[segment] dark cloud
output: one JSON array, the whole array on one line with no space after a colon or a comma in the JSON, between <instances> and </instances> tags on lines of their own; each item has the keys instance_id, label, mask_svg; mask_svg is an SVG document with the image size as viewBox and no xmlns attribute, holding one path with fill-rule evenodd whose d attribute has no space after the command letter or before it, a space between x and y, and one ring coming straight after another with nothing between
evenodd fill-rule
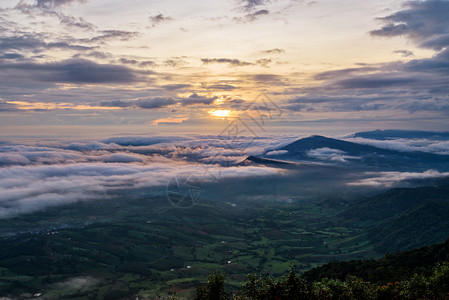
<instances>
[{"instance_id":1,"label":"dark cloud","mask_svg":"<svg viewBox=\"0 0 449 300\"><path fill-rule=\"evenodd\" d=\"M264 9L257 11L253 13L245 15L245 20L249 22L251 22L257 20L257 18L264 15L268 15L269 13L269 11L265 9Z\"/></svg>"},{"instance_id":2,"label":"dark cloud","mask_svg":"<svg viewBox=\"0 0 449 300\"><path fill-rule=\"evenodd\" d=\"M5 51L10 51L12 50L21 51L25 50L30 51L37 53L50 49L62 49L78 51L85 51L94 49L94 47L78 45L65 42L61 41L57 42L46 42L44 36L40 34L30 33L24 33L21 35L2 37L0 37L0 50Z\"/></svg>"},{"instance_id":3,"label":"dark cloud","mask_svg":"<svg viewBox=\"0 0 449 300\"><path fill-rule=\"evenodd\" d=\"M48 10L52 10L56 8L74 3L74 2L85 3L88 1L86 0L37 0L32 3L34 4L27 4L30 2L25 0L20 0L16 7L16 8L25 9L36 8Z\"/></svg>"},{"instance_id":4,"label":"dark cloud","mask_svg":"<svg viewBox=\"0 0 449 300\"><path fill-rule=\"evenodd\" d=\"M79 40L82 42L89 43L104 43L111 40L127 41L139 35L139 33L137 32L126 31L120 30L103 30L105 31L101 31L101 34L97 36L87 39L83 39Z\"/></svg>"},{"instance_id":5,"label":"dark cloud","mask_svg":"<svg viewBox=\"0 0 449 300\"><path fill-rule=\"evenodd\" d=\"M272 48L274 49L265 50L261 51L264 53L271 54L281 54L285 53L285 50L280 48Z\"/></svg>"},{"instance_id":6,"label":"dark cloud","mask_svg":"<svg viewBox=\"0 0 449 300\"><path fill-rule=\"evenodd\" d=\"M178 103L174 99L170 98L158 97L146 97L148 98L143 98L136 100L130 100L126 101L120 100L103 101L98 105L105 107L130 108L156 109L169 106Z\"/></svg>"},{"instance_id":7,"label":"dark cloud","mask_svg":"<svg viewBox=\"0 0 449 300\"><path fill-rule=\"evenodd\" d=\"M0 69L3 75L21 77L22 80L27 79L39 82L47 82L58 83L62 82L69 83L84 83L93 84L116 83L126 83L135 82L143 80L142 76L143 72L138 72L120 65L100 64L88 60L80 59L72 59L59 62L47 63L0 63Z\"/></svg>"},{"instance_id":8,"label":"dark cloud","mask_svg":"<svg viewBox=\"0 0 449 300\"><path fill-rule=\"evenodd\" d=\"M138 65L141 67L153 67L157 65L154 61L144 60L146 61L139 61Z\"/></svg>"},{"instance_id":9,"label":"dark cloud","mask_svg":"<svg viewBox=\"0 0 449 300\"><path fill-rule=\"evenodd\" d=\"M64 42L51 42L53 43L48 43L47 46L49 48L66 49L80 51L85 51L94 49L96 47L90 47L78 45L74 45Z\"/></svg>"},{"instance_id":10,"label":"dark cloud","mask_svg":"<svg viewBox=\"0 0 449 300\"><path fill-rule=\"evenodd\" d=\"M130 59L123 58L119 59L119 62L122 64L126 64L137 65L138 63L138 61L133 59Z\"/></svg>"},{"instance_id":11,"label":"dark cloud","mask_svg":"<svg viewBox=\"0 0 449 300\"><path fill-rule=\"evenodd\" d=\"M395 86L399 86L403 87L407 85L415 84L417 81L417 79L403 74L395 75L397 74L378 74L376 75L372 75L356 77L342 80L338 81L338 85L346 89L362 89L383 88Z\"/></svg>"},{"instance_id":12,"label":"dark cloud","mask_svg":"<svg viewBox=\"0 0 449 300\"><path fill-rule=\"evenodd\" d=\"M92 57L98 59L107 59L111 57L112 55L108 53L97 51L93 51L91 52L83 53L79 53L73 56L73 58L88 57Z\"/></svg>"},{"instance_id":13,"label":"dark cloud","mask_svg":"<svg viewBox=\"0 0 449 300\"><path fill-rule=\"evenodd\" d=\"M164 61L164 63L166 66L173 67L177 67L182 66L187 64L187 62L181 57L173 57L175 58L168 59Z\"/></svg>"},{"instance_id":14,"label":"dark cloud","mask_svg":"<svg viewBox=\"0 0 449 300\"><path fill-rule=\"evenodd\" d=\"M76 2L83 3L87 2L87 0L36 0L30 4L29 1L22 0L16 5L15 9L20 11L25 14L29 15L30 17L34 17L36 14L41 15L47 15L54 16L59 18L61 24L70 27L75 27L87 30L92 30L96 27L94 25L86 21L82 18L77 18L73 16L66 15L59 10L63 6L69 5Z\"/></svg>"},{"instance_id":15,"label":"dark cloud","mask_svg":"<svg viewBox=\"0 0 449 300\"><path fill-rule=\"evenodd\" d=\"M149 20L151 24L151 27L154 27L163 22L165 22L173 20L173 18L168 16L164 16L163 14L159 13L160 14L153 15L149 17Z\"/></svg>"},{"instance_id":16,"label":"dark cloud","mask_svg":"<svg viewBox=\"0 0 449 300\"><path fill-rule=\"evenodd\" d=\"M261 9L254 12L248 13L242 17L235 17L234 16L233 21L240 23L243 23L252 22L256 20L261 16L267 15L270 13L269 10L265 9Z\"/></svg>"},{"instance_id":17,"label":"dark cloud","mask_svg":"<svg viewBox=\"0 0 449 300\"><path fill-rule=\"evenodd\" d=\"M219 97L211 97L201 96L195 93L186 98L184 98L181 100L182 105L186 106L189 105L201 104L205 105L209 105L213 103Z\"/></svg>"},{"instance_id":18,"label":"dark cloud","mask_svg":"<svg viewBox=\"0 0 449 300\"><path fill-rule=\"evenodd\" d=\"M139 61L135 59L120 58L118 61L119 63L124 64L132 65L140 67L147 67L151 66L152 67L156 66L156 63L153 61Z\"/></svg>"},{"instance_id":19,"label":"dark cloud","mask_svg":"<svg viewBox=\"0 0 449 300\"><path fill-rule=\"evenodd\" d=\"M135 101L135 105L139 107L139 108L152 109L160 108L169 106L170 105L176 104L176 102L174 99L170 98L158 97L154 97L156 98L146 98Z\"/></svg>"},{"instance_id":20,"label":"dark cloud","mask_svg":"<svg viewBox=\"0 0 449 300\"><path fill-rule=\"evenodd\" d=\"M133 106L133 104L131 101L113 100L111 101L101 101L99 105L103 107L112 107L125 108ZM94 103L93 105L95 105Z\"/></svg>"},{"instance_id":21,"label":"dark cloud","mask_svg":"<svg viewBox=\"0 0 449 300\"><path fill-rule=\"evenodd\" d=\"M8 51L13 50L28 50L30 49L39 51L47 45L43 40L42 36L38 34L31 34L27 33L19 36L0 37L0 49Z\"/></svg>"},{"instance_id":22,"label":"dark cloud","mask_svg":"<svg viewBox=\"0 0 449 300\"><path fill-rule=\"evenodd\" d=\"M65 15L60 13L57 14L60 20L60 23L66 26L71 27L76 27L87 30L93 30L96 28L95 27L92 23L88 22L82 18L81 17L77 18L72 16Z\"/></svg>"},{"instance_id":23,"label":"dark cloud","mask_svg":"<svg viewBox=\"0 0 449 300\"><path fill-rule=\"evenodd\" d=\"M24 57L23 55L16 53L6 53L2 55L1 54L0 59L23 59Z\"/></svg>"},{"instance_id":24,"label":"dark cloud","mask_svg":"<svg viewBox=\"0 0 449 300\"><path fill-rule=\"evenodd\" d=\"M444 75L447 77L438 77L441 79L445 79L447 83L449 72L449 49L447 49L435 55L431 58L425 59L420 59L412 60L403 65L403 66L406 71L417 72L424 72L436 74L440 75Z\"/></svg>"},{"instance_id":25,"label":"dark cloud","mask_svg":"<svg viewBox=\"0 0 449 300\"><path fill-rule=\"evenodd\" d=\"M264 67L268 67L268 65L273 61L270 59L258 59L260 60L256 60L256 64L257 64Z\"/></svg>"},{"instance_id":26,"label":"dark cloud","mask_svg":"<svg viewBox=\"0 0 449 300\"><path fill-rule=\"evenodd\" d=\"M401 49L393 51L393 53L398 54L399 54L403 57L407 57L414 56L414 53L411 51L404 49Z\"/></svg>"},{"instance_id":27,"label":"dark cloud","mask_svg":"<svg viewBox=\"0 0 449 300\"><path fill-rule=\"evenodd\" d=\"M449 1L443 0L428 0L426 1L410 1L406 3L406 9L397 12L386 17L380 18L386 25L380 29L371 31L370 34L373 36L381 36L388 37L404 35L416 42L419 46L436 50L441 50L449 45L449 20L448 16L449 8Z\"/></svg>"},{"instance_id":28,"label":"dark cloud","mask_svg":"<svg viewBox=\"0 0 449 300\"><path fill-rule=\"evenodd\" d=\"M253 65L253 64L248 62L237 60L239 59L221 58L202 58L201 60L203 64L222 63L229 64L227 65L234 66L244 66Z\"/></svg>"},{"instance_id":29,"label":"dark cloud","mask_svg":"<svg viewBox=\"0 0 449 300\"><path fill-rule=\"evenodd\" d=\"M246 11L251 11L257 8L270 2L269 0L240 0L241 4L241 8Z\"/></svg>"}]
</instances>

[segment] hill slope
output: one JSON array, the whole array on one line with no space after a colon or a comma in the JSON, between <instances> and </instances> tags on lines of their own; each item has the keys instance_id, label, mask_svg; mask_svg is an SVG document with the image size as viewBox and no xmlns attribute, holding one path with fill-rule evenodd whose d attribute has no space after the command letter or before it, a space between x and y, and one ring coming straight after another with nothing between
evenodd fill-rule
<instances>
[{"instance_id":1,"label":"hill slope","mask_svg":"<svg viewBox=\"0 0 449 300\"><path fill-rule=\"evenodd\" d=\"M383 258L376 260L362 260L342 261L332 262L312 269L303 273L302 277L311 282L317 281L327 278L345 280L348 275L356 276L367 281L383 283L403 280L409 278L412 274L417 273L428 275L431 273L432 267L435 264L442 261L449 261L449 238L443 243L437 244L399 253L395 255L387 254Z\"/></svg>"},{"instance_id":2,"label":"hill slope","mask_svg":"<svg viewBox=\"0 0 449 300\"><path fill-rule=\"evenodd\" d=\"M350 223L361 227L379 222L416 207L424 203L429 200L443 200L448 199L449 193L449 186L440 186L436 187L399 188L396 188L374 196L365 198L357 202L353 203L345 210L339 214L340 219L342 223L346 224Z\"/></svg>"},{"instance_id":3,"label":"hill slope","mask_svg":"<svg viewBox=\"0 0 449 300\"><path fill-rule=\"evenodd\" d=\"M401 249L411 249L422 245L431 244L435 242L444 240L447 236L449 232L449 199L447 200L431 200L415 208L380 223L370 230L368 234L371 240L376 242L376 249L382 252L394 251Z\"/></svg>"}]
</instances>

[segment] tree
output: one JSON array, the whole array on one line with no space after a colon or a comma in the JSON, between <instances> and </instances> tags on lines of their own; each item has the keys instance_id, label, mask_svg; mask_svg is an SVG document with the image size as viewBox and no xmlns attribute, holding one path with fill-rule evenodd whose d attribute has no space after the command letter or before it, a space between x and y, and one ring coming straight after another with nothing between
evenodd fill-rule
<instances>
[{"instance_id":1,"label":"tree","mask_svg":"<svg viewBox=\"0 0 449 300\"><path fill-rule=\"evenodd\" d=\"M196 293L195 300L228 300L229 297L225 290L224 284L225 276L222 272L218 272L218 271L213 274L209 275L208 278L207 284L199 285L196 289Z\"/></svg>"}]
</instances>

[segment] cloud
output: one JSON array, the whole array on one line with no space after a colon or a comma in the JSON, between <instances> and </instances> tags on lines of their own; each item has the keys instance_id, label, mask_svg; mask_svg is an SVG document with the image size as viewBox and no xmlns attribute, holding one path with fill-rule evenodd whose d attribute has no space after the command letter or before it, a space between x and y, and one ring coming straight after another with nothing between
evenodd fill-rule
<instances>
[{"instance_id":1,"label":"cloud","mask_svg":"<svg viewBox=\"0 0 449 300\"><path fill-rule=\"evenodd\" d=\"M321 110L336 111L391 110L395 109L415 113L430 111L443 113L448 111L447 98L449 82L449 49L445 48L429 58L415 59L405 62L395 62L329 71L315 75L315 79L323 81L320 86L305 88L301 90L303 96L296 98L295 104L286 108L294 111ZM420 16L421 27L429 28L436 26L430 14ZM417 7L427 7L429 1L418 2ZM404 55L412 55L406 50L399 50L395 52ZM415 35L411 34L408 38L416 40ZM442 24L441 31L447 26ZM310 105L306 103L314 103L319 105ZM405 10L407 17L410 12ZM396 15L401 15L399 11Z\"/></svg>"},{"instance_id":2,"label":"cloud","mask_svg":"<svg viewBox=\"0 0 449 300\"><path fill-rule=\"evenodd\" d=\"M187 64L187 63L183 58L179 57L173 57L175 58L168 59L164 61L164 63L166 66L173 67L177 67L182 66Z\"/></svg>"},{"instance_id":3,"label":"cloud","mask_svg":"<svg viewBox=\"0 0 449 300\"><path fill-rule=\"evenodd\" d=\"M93 30L96 28L95 27L92 23L88 22L82 18L81 17L77 18L72 16L65 15L60 13L58 13L58 18L59 16L60 23L68 27L76 27L82 29L89 30Z\"/></svg>"},{"instance_id":4,"label":"cloud","mask_svg":"<svg viewBox=\"0 0 449 300\"><path fill-rule=\"evenodd\" d=\"M366 73L375 72L373 71L378 71L378 67L359 67L355 68L350 68L335 70L322 72L314 75L314 79L319 80L333 80L331 79L346 77L351 76L355 76L357 77Z\"/></svg>"},{"instance_id":5,"label":"cloud","mask_svg":"<svg viewBox=\"0 0 449 300\"><path fill-rule=\"evenodd\" d=\"M3 112L19 111L16 105L0 100L0 113Z\"/></svg>"},{"instance_id":6,"label":"cloud","mask_svg":"<svg viewBox=\"0 0 449 300\"><path fill-rule=\"evenodd\" d=\"M10 153L0 153L0 166L5 165L26 165L31 163L31 161L27 158L24 156L20 154Z\"/></svg>"},{"instance_id":7,"label":"cloud","mask_svg":"<svg viewBox=\"0 0 449 300\"><path fill-rule=\"evenodd\" d=\"M211 84L209 85L203 85L203 89L204 88L208 90L223 90L228 91L237 89L238 87L232 85L226 84Z\"/></svg>"},{"instance_id":8,"label":"cloud","mask_svg":"<svg viewBox=\"0 0 449 300\"><path fill-rule=\"evenodd\" d=\"M14 59L12 60L19 59L23 59L24 57L23 55L16 53L6 53L2 55L1 54L0 59Z\"/></svg>"},{"instance_id":9,"label":"cloud","mask_svg":"<svg viewBox=\"0 0 449 300\"><path fill-rule=\"evenodd\" d=\"M139 35L139 33L134 31L134 32L130 31L118 30L105 30L100 32L101 34L91 38L82 39L78 40L85 43L104 43L111 40L127 41Z\"/></svg>"},{"instance_id":10,"label":"cloud","mask_svg":"<svg viewBox=\"0 0 449 300\"><path fill-rule=\"evenodd\" d=\"M256 60L256 64L257 64L263 67L268 67L268 65L273 61L270 59L258 59L260 60Z\"/></svg>"},{"instance_id":11,"label":"cloud","mask_svg":"<svg viewBox=\"0 0 449 300\"><path fill-rule=\"evenodd\" d=\"M102 156L97 159L106 163L125 163L140 162L144 162L144 158L140 156L134 155L136 154L118 153L113 153L115 154L104 155Z\"/></svg>"},{"instance_id":12,"label":"cloud","mask_svg":"<svg viewBox=\"0 0 449 300\"><path fill-rule=\"evenodd\" d=\"M111 54L99 51L90 51L92 52L83 53L79 53L75 54L72 58L76 59L82 57L92 57L98 59L106 59L111 57Z\"/></svg>"},{"instance_id":13,"label":"cloud","mask_svg":"<svg viewBox=\"0 0 449 300\"><path fill-rule=\"evenodd\" d=\"M239 59L221 58L202 58L201 60L203 64L210 64L214 63L223 64L227 64L231 66L244 66L253 65L252 63L238 60Z\"/></svg>"},{"instance_id":14,"label":"cloud","mask_svg":"<svg viewBox=\"0 0 449 300\"><path fill-rule=\"evenodd\" d=\"M174 99L170 98L158 97L154 97L156 98L145 98L135 101L135 106L136 104L139 108L152 109L165 107L177 103Z\"/></svg>"},{"instance_id":15,"label":"cloud","mask_svg":"<svg viewBox=\"0 0 449 300\"><path fill-rule=\"evenodd\" d=\"M149 17L149 20L151 24L151 27L154 27L158 25L163 22L172 21L173 19L172 17L166 16L160 13L159 14L153 15Z\"/></svg>"},{"instance_id":16,"label":"cloud","mask_svg":"<svg viewBox=\"0 0 449 300\"><path fill-rule=\"evenodd\" d=\"M399 54L403 57L407 57L414 56L414 53L411 51L405 49L402 49L398 50L393 51L393 53L398 54Z\"/></svg>"},{"instance_id":17,"label":"cloud","mask_svg":"<svg viewBox=\"0 0 449 300\"><path fill-rule=\"evenodd\" d=\"M35 53L41 52L45 50L52 49L63 49L79 51L85 51L95 49L92 47L74 44L62 41L54 42L45 42L43 35L34 33L24 33L20 35L0 37L0 50L7 51L15 50L20 51L27 50L32 51Z\"/></svg>"},{"instance_id":18,"label":"cloud","mask_svg":"<svg viewBox=\"0 0 449 300\"><path fill-rule=\"evenodd\" d=\"M29 5L30 1L24 0L20 0L16 7L17 8L26 8L28 9L33 8L37 8L47 10L52 10L59 7L69 5L76 2L82 3L86 3L88 1L86 0L33 0Z\"/></svg>"},{"instance_id":19,"label":"cloud","mask_svg":"<svg viewBox=\"0 0 449 300\"><path fill-rule=\"evenodd\" d=\"M106 107L116 107L125 108L133 106L133 102L129 101L115 100L111 100L113 101L104 101L100 102L99 106Z\"/></svg>"},{"instance_id":20,"label":"cloud","mask_svg":"<svg viewBox=\"0 0 449 300\"><path fill-rule=\"evenodd\" d=\"M425 179L445 177L449 176L449 172L441 172L434 170L428 170L421 173L417 172L388 172L368 173L364 174L370 176L367 178L352 182L348 183L349 186L360 186L383 187L387 187L389 188L397 185L402 182L409 181L407 180Z\"/></svg>"},{"instance_id":21,"label":"cloud","mask_svg":"<svg viewBox=\"0 0 449 300\"><path fill-rule=\"evenodd\" d=\"M178 137L167 137L149 136L151 137L145 136L126 136L122 137L113 137L102 141L102 143L109 144L114 144L122 146L147 146L166 143L178 143L181 141L186 141L186 138ZM191 140L189 137L187 140Z\"/></svg>"},{"instance_id":22,"label":"cloud","mask_svg":"<svg viewBox=\"0 0 449 300\"><path fill-rule=\"evenodd\" d=\"M274 49L263 50L262 53L273 54L281 54L285 53L285 50L280 48L272 48Z\"/></svg>"},{"instance_id":23,"label":"cloud","mask_svg":"<svg viewBox=\"0 0 449 300\"><path fill-rule=\"evenodd\" d=\"M50 207L81 201L112 198L115 191L124 190L130 193L137 189L167 185L171 178L179 174L195 174L202 182L214 181L218 179L263 176L278 174L280 170L262 167L221 167L218 162L234 161L239 151L204 145L195 147L176 146L172 143L208 143L208 136L201 139L185 137L119 137L101 141L93 141L85 143L56 144L52 146L39 146L7 145L0 147L0 218L21 214L30 213ZM165 153L165 157L156 153ZM216 136L214 141L219 142Z\"/></svg>"},{"instance_id":24,"label":"cloud","mask_svg":"<svg viewBox=\"0 0 449 300\"><path fill-rule=\"evenodd\" d=\"M324 111L328 112L369 111L402 111L418 115L427 111L439 112L441 118L448 111L447 98L449 82L449 40L445 40L449 33L449 23L446 13L449 8L449 1L429 0L427 1L412 1L407 3L404 9L379 19L387 25L379 29L370 32L372 36L394 37L401 35L414 42L420 47L429 48L438 51L432 57L426 58L414 59L404 62L399 61L380 64L364 64L359 67L328 71L317 74L313 78L321 81L320 85L305 87L300 90L301 96L290 100L287 109L294 111ZM403 49L393 51L405 57L414 56L411 51Z\"/></svg>"},{"instance_id":25,"label":"cloud","mask_svg":"<svg viewBox=\"0 0 449 300\"><path fill-rule=\"evenodd\" d=\"M258 7L266 4L270 2L269 0L244 0L239 2L241 2L241 8L246 11L251 11L258 8Z\"/></svg>"},{"instance_id":26,"label":"cloud","mask_svg":"<svg viewBox=\"0 0 449 300\"><path fill-rule=\"evenodd\" d=\"M120 149L120 146L116 144L111 142L107 143L99 142L94 141L94 142L83 143L79 142L70 143L69 145L64 145L60 146L61 148L71 150L83 152L83 151L102 150L115 150Z\"/></svg>"},{"instance_id":27,"label":"cloud","mask_svg":"<svg viewBox=\"0 0 449 300\"><path fill-rule=\"evenodd\" d=\"M204 183L231 180L240 181L244 178L249 180L271 176L285 174L282 170L263 167L238 167L233 165L248 155L260 155L264 153L275 155L283 154L279 149L296 139L296 137L270 136L270 137L237 136L230 140L224 137L209 135L190 135L186 136L129 136L113 137L102 141L68 142L61 141L38 145L25 145L7 144L0 146L0 218L43 210L52 207L80 201L91 201L108 199L121 191L131 194L137 190L148 190L152 187L165 187L173 177L182 174L193 174ZM449 174L430 170L422 173L384 172L358 174L349 178L351 187L363 187L368 186L381 187L395 185L404 180L440 177ZM310 150L310 155L326 160L344 162L351 157L346 156L344 152L328 148ZM301 168L302 175L294 175L280 178L281 183L287 181L288 186L294 186L293 182L304 182L304 189L310 188L310 179L321 181L316 179L317 169L313 167L314 177L305 168ZM340 171L332 168L333 174L340 185L348 180ZM329 185L329 169L323 169L326 175L323 180ZM449 147L447 140L437 140L441 147ZM422 143L422 147L431 147L424 141L414 141L415 144ZM297 194L297 190L292 190L292 194Z\"/></svg>"},{"instance_id":28,"label":"cloud","mask_svg":"<svg viewBox=\"0 0 449 300\"><path fill-rule=\"evenodd\" d=\"M346 163L348 159L360 159L359 157L349 156L350 155L345 155L346 152L337 149L333 149L326 147L322 147L324 148L319 148L310 150L307 152L307 156L321 160L336 162Z\"/></svg>"},{"instance_id":29,"label":"cloud","mask_svg":"<svg viewBox=\"0 0 449 300\"><path fill-rule=\"evenodd\" d=\"M446 17L449 10L449 2L445 0L429 0L425 1L410 1L406 3L406 9L397 12L385 17L378 19L387 24L381 28L370 32L372 36L390 37L404 35L417 43L420 47L429 48L436 50L441 50L449 45L449 19Z\"/></svg>"},{"instance_id":30,"label":"cloud","mask_svg":"<svg viewBox=\"0 0 449 300\"><path fill-rule=\"evenodd\" d=\"M144 80L142 73L120 65L106 64L100 64L89 60L81 59L71 59L58 62L38 63L33 62L23 63L0 63L0 69L3 73L0 78L5 76L9 77L13 76L20 77L24 80L30 80L39 82L93 84L118 83L126 83L142 81Z\"/></svg>"},{"instance_id":31,"label":"cloud","mask_svg":"<svg viewBox=\"0 0 449 300\"><path fill-rule=\"evenodd\" d=\"M346 139L346 140L361 144L371 145L379 148L402 151L407 152L414 152L418 151L439 154L449 154L449 141L445 141L428 139L416 138L410 139L400 138L396 138L393 140L378 140L362 138L356 137L358 138L350 138Z\"/></svg>"},{"instance_id":32,"label":"cloud","mask_svg":"<svg viewBox=\"0 0 449 300\"><path fill-rule=\"evenodd\" d=\"M86 3L88 0L31 0L33 1L25 0L20 0L20 2L16 5L14 9L17 10L34 18L36 14L41 15L55 16L60 19L60 23L68 27L75 27L80 28L86 30L92 30L96 27L94 25L86 21L82 18L77 18L73 16L66 15L62 13L61 8L76 2L81 3Z\"/></svg>"},{"instance_id":33,"label":"cloud","mask_svg":"<svg viewBox=\"0 0 449 300\"><path fill-rule=\"evenodd\" d=\"M286 150L273 150L268 152L264 155L269 156L274 156L287 154L289 152Z\"/></svg>"},{"instance_id":34,"label":"cloud","mask_svg":"<svg viewBox=\"0 0 449 300\"><path fill-rule=\"evenodd\" d=\"M149 67L147 66L155 67L157 64L153 61L145 60L147 61L140 61L133 59L121 58L117 61L120 62L122 64L126 64L135 66L144 67Z\"/></svg>"},{"instance_id":35,"label":"cloud","mask_svg":"<svg viewBox=\"0 0 449 300\"><path fill-rule=\"evenodd\" d=\"M152 121L152 124L157 126L162 125L167 125L180 124L189 119L189 117L170 117L166 118L162 118Z\"/></svg>"},{"instance_id":36,"label":"cloud","mask_svg":"<svg viewBox=\"0 0 449 300\"><path fill-rule=\"evenodd\" d=\"M415 84L419 79L415 78L403 73L402 74L382 73L384 74L369 75L340 80L336 83L341 87L345 89L357 89L355 88L364 89L383 88L397 86L405 87L406 86Z\"/></svg>"},{"instance_id":37,"label":"cloud","mask_svg":"<svg viewBox=\"0 0 449 300\"><path fill-rule=\"evenodd\" d=\"M257 10L256 12L245 15L245 20L249 22L251 22L257 20L257 18L264 15L268 15L269 13L269 11L267 9Z\"/></svg>"},{"instance_id":38,"label":"cloud","mask_svg":"<svg viewBox=\"0 0 449 300\"><path fill-rule=\"evenodd\" d=\"M219 97L213 96L215 97L208 97L199 95L195 93L193 94L191 94L188 98L184 98L181 100L181 104L185 106L190 105L194 105L199 104L208 105L213 103Z\"/></svg>"},{"instance_id":39,"label":"cloud","mask_svg":"<svg viewBox=\"0 0 449 300\"><path fill-rule=\"evenodd\" d=\"M221 64L227 64L232 67L237 67L255 65L259 65L265 67L267 67L270 62L271 64L272 60L270 59L259 59L254 63L238 60L240 59L222 58L202 58L201 60L203 64L214 64L212 63Z\"/></svg>"},{"instance_id":40,"label":"cloud","mask_svg":"<svg viewBox=\"0 0 449 300\"><path fill-rule=\"evenodd\" d=\"M106 107L129 108L155 109L169 106L177 103L177 101L172 98L162 97L148 97L146 98L141 98L137 100L132 100L126 101L120 100L104 101L100 102L99 106Z\"/></svg>"}]
</instances>

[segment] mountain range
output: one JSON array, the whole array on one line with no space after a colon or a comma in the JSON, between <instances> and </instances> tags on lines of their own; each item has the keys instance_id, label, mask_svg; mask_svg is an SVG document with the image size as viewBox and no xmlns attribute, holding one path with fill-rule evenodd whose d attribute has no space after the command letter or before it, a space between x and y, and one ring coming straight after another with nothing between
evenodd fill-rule
<instances>
[{"instance_id":1,"label":"mountain range","mask_svg":"<svg viewBox=\"0 0 449 300\"><path fill-rule=\"evenodd\" d=\"M259 165L274 166L284 168L294 168L301 165L297 163L315 163L341 166L371 170L394 171L423 171L431 169L435 169L441 171L445 171L449 170L449 155L431 153L420 151L402 151L382 148L374 146L316 135L300 139L283 147L265 152L262 156L248 156L240 165ZM363 135L370 136L370 133L357 133L355 136ZM381 132L380 136L387 136L386 132ZM427 136L437 136L434 134L428 133ZM445 136L442 132L438 137ZM427 134L422 133L418 136L423 136ZM413 136L410 132L407 136Z\"/></svg>"}]
</instances>

